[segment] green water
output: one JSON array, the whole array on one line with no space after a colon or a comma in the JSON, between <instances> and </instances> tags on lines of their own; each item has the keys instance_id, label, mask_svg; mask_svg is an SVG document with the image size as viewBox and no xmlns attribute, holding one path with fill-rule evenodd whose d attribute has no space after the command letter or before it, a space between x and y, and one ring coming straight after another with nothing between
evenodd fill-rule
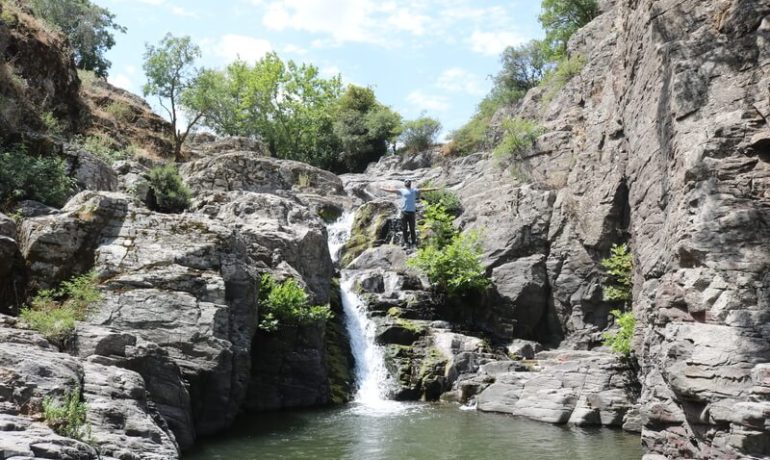
<instances>
[{"instance_id":1,"label":"green water","mask_svg":"<svg viewBox=\"0 0 770 460\"><path fill-rule=\"evenodd\" d=\"M353 405L337 409L262 414L238 420L227 436L202 441L198 449L185 455L183 460L256 460L273 459L354 460L465 459L528 460L620 460L640 458L639 436L608 429L590 429L550 425L510 416L459 410L455 406L414 404L391 410L377 410Z\"/></svg>"}]
</instances>

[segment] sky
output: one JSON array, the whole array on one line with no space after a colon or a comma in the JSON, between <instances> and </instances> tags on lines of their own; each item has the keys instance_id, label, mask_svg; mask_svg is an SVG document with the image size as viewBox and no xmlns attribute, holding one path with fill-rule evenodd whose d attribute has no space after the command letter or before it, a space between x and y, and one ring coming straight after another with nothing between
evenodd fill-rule
<instances>
[{"instance_id":1,"label":"sky","mask_svg":"<svg viewBox=\"0 0 770 460\"><path fill-rule=\"evenodd\" d=\"M500 69L499 56L506 46L521 44L544 35L537 21L541 0L194 0L91 0L116 14L116 22L127 28L127 34L116 34L117 44L105 55L112 63L109 82L140 95L145 79L142 68L145 44L156 44L167 32L177 36L189 35L202 51L201 66L220 69L239 58L252 63L269 51L275 51L282 59L315 64L324 76L342 75L343 82L372 87L380 101L412 120L424 113L441 121L446 133L461 126L470 118L479 102L491 87L491 77Z\"/></svg>"}]
</instances>

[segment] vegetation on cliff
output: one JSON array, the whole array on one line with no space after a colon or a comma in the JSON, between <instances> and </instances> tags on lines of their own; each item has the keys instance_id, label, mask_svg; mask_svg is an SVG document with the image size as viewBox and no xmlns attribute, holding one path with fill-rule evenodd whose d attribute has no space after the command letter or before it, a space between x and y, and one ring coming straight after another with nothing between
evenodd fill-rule
<instances>
[{"instance_id":1,"label":"vegetation on cliff","mask_svg":"<svg viewBox=\"0 0 770 460\"><path fill-rule=\"evenodd\" d=\"M61 436L81 440L86 439L90 433L90 427L86 424L87 407L85 403L80 400L80 390L73 390L65 395L63 403L57 402L53 397L49 396L43 399L42 405L43 411L43 418L46 424Z\"/></svg>"},{"instance_id":2,"label":"vegetation on cliff","mask_svg":"<svg viewBox=\"0 0 770 460\"><path fill-rule=\"evenodd\" d=\"M20 147L4 151L0 150L0 210L7 210L20 201L28 199L36 200L54 206L61 206L74 188L74 180L68 176L66 165L64 161L57 158L32 155L28 154L24 148Z\"/></svg>"},{"instance_id":3,"label":"vegetation on cliff","mask_svg":"<svg viewBox=\"0 0 770 460\"><path fill-rule=\"evenodd\" d=\"M90 307L101 299L102 295L98 288L98 280L96 274L91 272L61 283L60 289L52 290L48 289L39 291L29 304L21 310L20 317L29 327L39 332L49 340L60 345L65 343L72 335L77 321L83 320L86 316Z\"/></svg>"},{"instance_id":4,"label":"vegetation on cliff","mask_svg":"<svg viewBox=\"0 0 770 460\"><path fill-rule=\"evenodd\" d=\"M581 56L569 56L566 48L569 38L581 27L585 25L598 15L599 11L595 0L543 0L542 13L539 18L547 37L542 41L534 40L522 45L506 48L500 56L502 68L493 79L493 87L489 94L480 102L472 118L464 125L451 134L452 146L450 150L459 154L468 154L481 150L494 148L499 151L511 151L507 148L510 138L503 138L502 142L496 144L491 132L493 117L499 109L519 102L530 89L540 86L545 88L544 101L548 102L571 78L579 73L585 61ZM504 125L502 130L509 130Z\"/></svg>"},{"instance_id":5,"label":"vegetation on cliff","mask_svg":"<svg viewBox=\"0 0 770 460\"><path fill-rule=\"evenodd\" d=\"M115 15L108 10L92 3L88 0L30 0L30 5L36 16L42 19L57 29L67 37L72 48L75 62L78 69L93 71L97 76L106 77L111 64L105 57L106 52L115 45L115 33L124 33L127 29L115 22Z\"/></svg>"},{"instance_id":6,"label":"vegetation on cliff","mask_svg":"<svg viewBox=\"0 0 770 460\"><path fill-rule=\"evenodd\" d=\"M273 332L286 325L303 325L326 321L332 317L331 308L327 305L311 305L308 294L294 278L288 278L283 281L278 281L268 273L262 274L259 299L260 303L260 317L258 327L267 332Z\"/></svg>"},{"instance_id":7,"label":"vegetation on cliff","mask_svg":"<svg viewBox=\"0 0 770 460\"><path fill-rule=\"evenodd\" d=\"M192 193L180 176L174 164L168 164L151 169L149 173L149 182L151 194L149 202L149 207L154 210L167 213L174 213L183 211L188 207Z\"/></svg>"},{"instance_id":8,"label":"vegetation on cliff","mask_svg":"<svg viewBox=\"0 0 770 460\"><path fill-rule=\"evenodd\" d=\"M426 205L426 212L419 225L425 242L413 258L408 259L408 264L425 272L431 282L435 284L439 291L451 297L460 298L468 294L481 291L489 285L490 281L481 262L481 254L482 248L479 234L475 232L467 232L463 233L454 228L452 217L440 203Z\"/></svg>"}]
</instances>

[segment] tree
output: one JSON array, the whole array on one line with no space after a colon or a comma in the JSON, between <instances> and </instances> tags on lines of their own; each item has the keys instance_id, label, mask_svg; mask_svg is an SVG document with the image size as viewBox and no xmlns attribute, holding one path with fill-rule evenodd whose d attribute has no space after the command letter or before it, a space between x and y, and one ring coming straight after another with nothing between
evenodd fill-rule
<instances>
[{"instance_id":1,"label":"tree","mask_svg":"<svg viewBox=\"0 0 770 460\"><path fill-rule=\"evenodd\" d=\"M146 45L143 67L148 80L143 89L144 96L156 95L162 108L168 113L174 132L174 153L177 160L181 160L181 148L192 127L197 124L213 104L216 96L214 89L217 78L211 72L194 68L194 63L201 55L200 48L191 42L190 36L178 37L167 34L157 47ZM180 115L186 111L187 118L184 129L180 128Z\"/></svg>"},{"instance_id":2,"label":"tree","mask_svg":"<svg viewBox=\"0 0 770 460\"><path fill-rule=\"evenodd\" d=\"M372 89L353 85L349 85L345 92L339 100L336 118L334 122L334 134L339 138L343 151L341 158L345 171L352 172L362 172L370 162L376 161L387 152L388 143L394 141L397 136L401 122L400 115L378 102Z\"/></svg>"},{"instance_id":3,"label":"tree","mask_svg":"<svg viewBox=\"0 0 770 460\"><path fill-rule=\"evenodd\" d=\"M423 116L417 119L405 122L399 138L409 152L417 152L425 150L434 144L441 129L441 125L439 121L429 117Z\"/></svg>"},{"instance_id":4,"label":"tree","mask_svg":"<svg viewBox=\"0 0 770 460\"><path fill-rule=\"evenodd\" d=\"M526 44L516 47L507 47L501 55L502 69L493 80L497 91L509 91L524 94L528 90L539 85L549 67L542 41L533 40Z\"/></svg>"},{"instance_id":5,"label":"tree","mask_svg":"<svg viewBox=\"0 0 770 460\"><path fill-rule=\"evenodd\" d=\"M596 0L542 0L542 10L539 20L546 33L546 37L544 42L546 51L552 60L558 60L566 55L568 40L576 31L598 16L599 8Z\"/></svg>"},{"instance_id":6,"label":"tree","mask_svg":"<svg viewBox=\"0 0 770 460\"><path fill-rule=\"evenodd\" d=\"M93 4L88 0L32 0L30 4L35 15L59 29L63 34L67 36L73 49L75 64L80 69L94 71L99 77L106 77L108 70L111 66L111 62L104 57L105 53L115 45L114 32L125 33L126 29L113 21L115 17L109 10Z\"/></svg>"},{"instance_id":7,"label":"tree","mask_svg":"<svg viewBox=\"0 0 770 460\"><path fill-rule=\"evenodd\" d=\"M274 157L301 160L320 167L330 169L336 164L340 145L339 140L333 133L334 114L342 89L341 78L337 76L327 79L321 77L316 66L304 64L299 65L291 61L284 63L276 53L269 53L252 66L242 61L236 61L214 77L210 83L212 104L203 117L203 123L221 135L260 136Z\"/></svg>"}]
</instances>

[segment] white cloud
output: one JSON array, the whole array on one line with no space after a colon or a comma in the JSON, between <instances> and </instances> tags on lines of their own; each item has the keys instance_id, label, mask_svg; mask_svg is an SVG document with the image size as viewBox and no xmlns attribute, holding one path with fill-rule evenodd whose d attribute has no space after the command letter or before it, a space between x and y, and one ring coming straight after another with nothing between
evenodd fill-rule
<instances>
[{"instance_id":1,"label":"white cloud","mask_svg":"<svg viewBox=\"0 0 770 460\"><path fill-rule=\"evenodd\" d=\"M114 86L133 92L137 91L136 90L132 78L125 74L122 73L118 74L112 74L108 76L108 82Z\"/></svg>"},{"instance_id":2,"label":"white cloud","mask_svg":"<svg viewBox=\"0 0 770 460\"><path fill-rule=\"evenodd\" d=\"M417 36L423 35L426 31L426 25L430 22L431 18L425 15L417 14L407 8L401 8L392 12L387 19L387 24L394 29L405 31Z\"/></svg>"},{"instance_id":3,"label":"white cloud","mask_svg":"<svg viewBox=\"0 0 770 460\"><path fill-rule=\"evenodd\" d=\"M172 13L177 16L182 17L197 18L198 14L191 10L189 10L183 7L177 6L172 6L171 9Z\"/></svg>"},{"instance_id":4,"label":"white cloud","mask_svg":"<svg viewBox=\"0 0 770 460\"><path fill-rule=\"evenodd\" d=\"M281 0L274 1L267 5L263 20L263 24L270 29L277 30L293 29L316 33L322 33L330 35L337 42L378 42L376 34L371 34L369 26L372 21L371 15L375 4L370 0Z\"/></svg>"},{"instance_id":5,"label":"white cloud","mask_svg":"<svg viewBox=\"0 0 770 460\"><path fill-rule=\"evenodd\" d=\"M209 49L218 56L229 62L239 59L249 62L254 62L258 60L273 49L271 44L266 40L243 35L228 34L211 43L211 41L203 42L203 46Z\"/></svg>"},{"instance_id":6,"label":"white cloud","mask_svg":"<svg viewBox=\"0 0 770 460\"><path fill-rule=\"evenodd\" d=\"M467 93L471 95L483 95L485 91L482 80L476 75L464 69L455 67L445 70L439 77L436 83L436 86L447 91L454 92L460 92Z\"/></svg>"},{"instance_id":7,"label":"white cloud","mask_svg":"<svg viewBox=\"0 0 770 460\"><path fill-rule=\"evenodd\" d=\"M136 0L140 3L142 3L152 5L160 5L166 2L164 1L166 0Z\"/></svg>"},{"instance_id":8,"label":"white cloud","mask_svg":"<svg viewBox=\"0 0 770 460\"><path fill-rule=\"evenodd\" d=\"M445 96L431 95L426 94L420 90L414 90L406 98L407 102L416 108L421 111L426 110L439 112L446 111L451 106Z\"/></svg>"},{"instance_id":9,"label":"white cloud","mask_svg":"<svg viewBox=\"0 0 770 460\"><path fill-rule=\"evenodd\" d=\"M518 34L509 32L486 32L474 31L470 38L471 49L475 52L488 55L499 55L507 47L522 44L527 40Z\"/></svg>"},{"instance_id":10,"label":"white cloud","mask_svg":"<svg viewBox=\"0 0 770 460\"><path fill-rule=\"evenodd\" d=\"M281 51L284 53L291 54L301 55L303 56L307 54L308 50L299 46L292 44L288 44L284 46L283 46Z\"/></svg>"},{"instance_id":11,"label":"white cloud","mask_svg":"<svg viewBox=\"0 0 770 460\"><path fill-rule=\"evenodd\" d=\"M327 65L329 66L320 67L319 72L323 77L328 78L335 77L341 74L342 73L340 69L340 68L335 65Z\"/></svg>"}]
</instances>

